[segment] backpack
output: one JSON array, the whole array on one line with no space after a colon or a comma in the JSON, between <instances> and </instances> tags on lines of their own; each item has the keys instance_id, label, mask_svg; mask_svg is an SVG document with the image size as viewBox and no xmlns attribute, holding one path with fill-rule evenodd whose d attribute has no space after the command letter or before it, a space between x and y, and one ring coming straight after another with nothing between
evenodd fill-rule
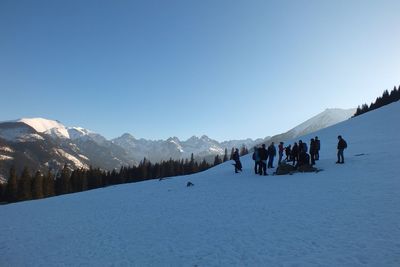
<instances>
[{"instance_id":1,"label":"backpack","mask_svg":"<svg viewBox=\"0 0 400 267\"><path fill-rule=\"evenodd\" d=\"M343 143L344 141L343 145L344 143L344 148L347 148L347 143L343 138Z\"/></svg>"}]
</instances>

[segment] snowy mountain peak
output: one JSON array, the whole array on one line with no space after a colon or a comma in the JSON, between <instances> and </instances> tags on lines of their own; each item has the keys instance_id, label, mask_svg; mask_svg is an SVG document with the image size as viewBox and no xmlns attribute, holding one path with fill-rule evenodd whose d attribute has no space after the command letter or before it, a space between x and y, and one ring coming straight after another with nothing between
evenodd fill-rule
<instances>
[{"instance_id":1,"label":"snowy mountain peak","mask_svg":"<svg viewBox=\"0 0 400 267\"><path fill-rule=\"evenodd\" d=\"M132 135L128 133L124 133L121 137L118 138L127 139L136 140L136 138Z\"/></svg>"},{"instance_id":2,"label":"snowy mountain peak","mask_svg":"<svg viewBox=\"0 0 400 267\"><path fill-rule=\"evenodd\" d=\"M178 143L179 145L180 141L179 138L175 136L173 137L171 137L167 139L167 143L168 142Z\"/></svg>"},{"instance_id":3,"label":"snowy mountain peak","mask_svg":"<svg viewBox=\"0 0 400 267\"><path fill-rule=\"evenodd\" d=\"M27 124L38 132L48 134L54 137L63 138L70 138L67 128L62 124L58 121L45 119L43 118L23 118L19 120L17 120L17 122L21 122Z\"/></svg>"},{"instance_id":4,"label":"snowy mountain peak","mask_svg":"<svg viewBox=\"0 0 400 267\"><path fill-rule=\"evenodd\" d=\"M91 131L81 127L69 127L67 128L70 138L72 139L76 139L81 138L85 136L87 136L91 134L95 134L95 133Z\"/></svg>"},{"instance_id":5,"label":"snowy mountain peak","mask_svg":"<svg viewBox=\"0 0 400 267\"><path fill-rule=\"evenodd\" d=\"M206 135L202 135L200 139L204 141L213 141Z\"/></svg>"}]
</instances>

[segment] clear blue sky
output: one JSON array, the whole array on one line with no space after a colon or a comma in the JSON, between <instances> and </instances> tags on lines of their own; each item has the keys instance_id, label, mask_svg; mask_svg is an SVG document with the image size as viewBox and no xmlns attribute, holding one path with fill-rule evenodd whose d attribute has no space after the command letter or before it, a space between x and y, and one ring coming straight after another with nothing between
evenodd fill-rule
<instances>
[{"instance_id":1,"label":"clear blue sky","mask_svg":"<svg viewBox=\"0 0 400 267\"><path fill-rule=\"evenodd\" d=\"M42 1L0 0L0 63L1 121L27 117L41 117L58 120L68 126L82 126L112 138L128 132L137 137L156 139L174 136L185 139L193 135L206 134L218 140L263 137L286 131L328 107L350 108L375 99L384 90L400 84L400 1L323 1L238 1L198 0L168 1L162 0L124 1L56 0Z\"/></svg>"}]
</instances>

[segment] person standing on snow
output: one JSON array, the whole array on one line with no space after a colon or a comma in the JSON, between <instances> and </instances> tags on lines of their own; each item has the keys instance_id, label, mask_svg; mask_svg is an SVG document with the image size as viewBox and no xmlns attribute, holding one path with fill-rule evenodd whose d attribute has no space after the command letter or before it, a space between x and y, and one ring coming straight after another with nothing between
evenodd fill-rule
<instances>
[{"instance_id":1,"label":"person standing on snow","mask_svg":"<svg viewBox=\"0 0 400 267\"><path fill-rule=\"evenodd\" d=\"M273 162L274 158L276 155L276 149L274 145L274 142L272 142L270 146L268 148L268 155L269 159L268 164L268 168L274 168L273 166Z\"/></svg>"},{"instance_id":2,"label":"person standing on snow","mask_svg":"<svg viewBox=\"0 0 400 267\"><path fill-rule=\"evenodd\" d=\"M267 172L267 166L266 162L268 158L268 153L266 149L265 144L263 144L261 148L258 148L258 154L260 159L259 172L257 172L261 175L268 175Z\"/></svg>"},{"instance_id":3,"label":"person standing on snow","mask_svg":"<svg viewBox=\"0 0 400 267\"><path fill-rule=\"evenodd\" d=\"M299 154L303 152L306 153L308 152L308 149L307 144L302 142L302 140L299 140L298 147L298 152Z\"/></svg>"},{"instance_id":4,"label":"person standing on snow","mask_svg":"<svg viewBox=\"0 0 400 267\"><path fill-rule=\"evenodd\" d=\"M316 136L314 140L315 140L316 144L316 149L315 160L319 160L320 143L320 139L319 141L318 136Z\"/></svg>"},{"instance_id":5,"label":"person standing on snow","mask_svg":"<svg viewBox=\"0 0 400 267\"><path fill-rule=\"evenodd\" d=\"M284 149L284 145L283 147L284 143L282 142L280 142L278 146L278 154L279 156L278 161L278 165L282 164L281 163L281 162L283 155Z\"/></svg>"},{"instance_id":6,"label":"person standing on snow","mask_svg":"<svg viewBox=\"0 0 400 267\"><path fill-rule=\"evenodd\" d=\"M299 151L297 142L295 142L292 149L292 154L293 166L295 166L296 162L297 160L298 162L298 159Z\"/></svg>"},{"instance_id":7,"label":"person standing on snow","mask_svg":"<svg viewBox=\"0 0 400 267\"><path fill-rule=\"evenodd\" d=\"M315 140L315 139L312 138L310 142L310 150L311 164L312 166L315 165L315 159L317 151L317 144Z\"/></svg>"},{"instance_id":8,"label":"person standing on snow","mask_svg":"<svg viewBox=\"0 0 400 267\"><path fill-rule=\"evenodd\" d=\"M289 146L285 148L286 159L284 160L289 161L291 160L291 145L289 145Z\"/></svg>"},{"instance_id":9,"label":"person standing on snow","mask_svg":"<svg viewBox=\"0 0 400 267\"><path fill-rule=\"evenodd\" d=\"M237 147L236 149L232 157L232 158L235 162L234 166L235 168L235 173L241 172L242 170L242 165L240 161L239 149Z\"/></svg>"},{"instance_id":10,"label":"person standing on snow","mask_svg":"<svg viewBox=\"0 0 400 267\"><path fill-rule=\"evenodd\" d=\"M336 163L339 164L343 164L344 162L344 149L348 148L347 147L347 144L345 140L343 139L341 135L339 135L338 138L339 142L338 140L337 150L338 149L337 155L338 159Z\"/></svg>"},{"instance_id":11,"label":"person standing on snow","mask_svg":"<svg viewBox=\"0 0 400 267\"><path fill-rule=\"evenodd\" d=\"M259 174L260 168L261 170L260 166L261 162L260 164L260 158L258 149L255 145L254 149L254 153L253 151L252 159L254 160L254 168L255 174Z\"/></svg>"}]
</instances>

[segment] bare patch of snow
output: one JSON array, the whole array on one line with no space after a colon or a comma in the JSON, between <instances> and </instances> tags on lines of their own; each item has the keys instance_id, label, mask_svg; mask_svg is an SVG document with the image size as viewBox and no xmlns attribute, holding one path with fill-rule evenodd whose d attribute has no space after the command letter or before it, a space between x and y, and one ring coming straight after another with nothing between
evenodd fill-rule
<instances>
[{"instance_id":1,"label":"bare patch of snow","mask_svg":"<svg viewBox=\"0 0 400 267\"><path fill-rule=\"evenodd\" d=\"M13 153L14 153L14 150L7 146L3 146L5 147L0 147L0 151L4 152Z\"/></svg>"},{"instance_id":2,"label":"bare patch of snow","mask_svg":"<svg viewBox=\"0 0 400 267\"><path fill-rule=\"evenodd\" d=\"M4 155L0 155L0 160L13 160L14 158L10 156Z\"/></svg>"},{"instance_id":3,"label":"bare patch of snow","mask_svg":"<svg viewBox=\"0 0 400 267\"><path fill-rule=\"evenodd\" d=\"M79 158L80 157L86 160L89 160L89 158L81 154L79 154Z\"/></svg>"},{"instance_id":4,"label":"bare patch of snow","mask_svg":"<svg viewBox=\"0 0 400 267\"><path fill-rule=\"evenodd\" d=\"M73 162L76 167L81 168L88 168L88 165L83 163L78 159L74 156L68 153L61 149L55 149L55 152L59 155Z\"/></svg>"},{"instance_id":5,"label":"bare patch of snow","mask_svg":"<svg viewBox=\"0 0 400 267\"><path fill-rule=\"evenodd\" d=\"M30 142L40 140L44 140L44 138L38 134L25 134L27 135L23 135L17 138L17 141L20 142Z\"/></svg>"}]
</instances>

